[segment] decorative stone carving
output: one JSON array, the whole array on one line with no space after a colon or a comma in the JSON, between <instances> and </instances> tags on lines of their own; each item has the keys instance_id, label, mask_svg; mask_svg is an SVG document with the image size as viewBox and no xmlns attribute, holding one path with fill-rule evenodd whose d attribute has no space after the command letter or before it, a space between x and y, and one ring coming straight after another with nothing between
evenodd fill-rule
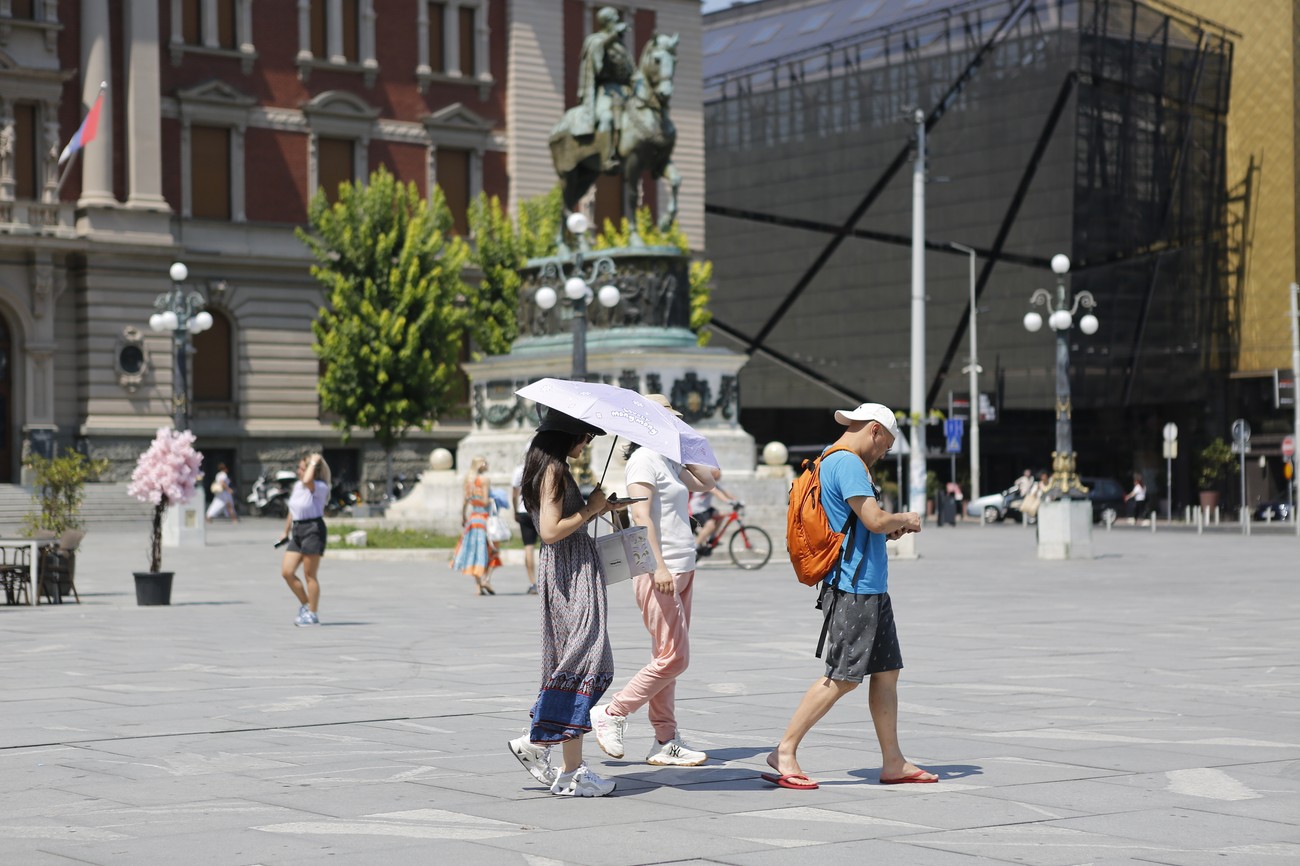
<instances>
[{"instance_id":1,"label":"decorative stone carving","mask_svg":"<svg viewBox=\"0 0 1300 866\"><path fill-rule=\"evenodd\" d=\"M149 367L148 356L142 333L134 327L128 326L123 328L121 335L116 339L113 356L113 362L119 385L129 393L134 393L144 381Z\"/></svg>"},{"instance_id":2,"label":"decorative stone carving","mask_svg":"<svg viewBox=\"0 0 1300 866\"><path fill-rule=\"evenodd\" d=\"M690 312L689 285L689 257L671 248L650 248L638 250L599 250L590 255L610 258L615 263L616 273L608 282L619 289L622 298L616 307L608 308L595 304L589 305L587 311L589 331L638 326L689 328ZM567 303L556 304L551 310L543 310L535 304L534 295L543 285L543 272L558 261L553 259L531 259L521 272L523 280L520 290L519 321L519 337L539 336L568 333L571 327L565 315L570 311ZM563 286L551 286L562 294ZM558 260L568 266L568 257Z\"/></svg>"}]
</instances>

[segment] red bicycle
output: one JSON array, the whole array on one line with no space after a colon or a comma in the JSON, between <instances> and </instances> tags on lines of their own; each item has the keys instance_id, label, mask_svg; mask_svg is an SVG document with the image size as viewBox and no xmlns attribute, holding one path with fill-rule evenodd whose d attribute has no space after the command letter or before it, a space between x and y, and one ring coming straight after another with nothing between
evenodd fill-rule
<instances>
[{"instance_id":1,"label":"red bicycle","mask_svg":"<svg viewBox=\"0 0 1300 866\"><path fill-rule=\"evenodd\" d=\"M729 527L734 523L736 527L729 537L727 548L731 559L736 566L742 569L753 570L760 568L768 562L772 553L772 542L767 532L758 527L746 524L743 519L743 503L737 501L732 504L732 511L727 516L718 515L718 525L704 544L697 548L697 555L708 557L721 542Z\"/></svg>"}]
</instances>

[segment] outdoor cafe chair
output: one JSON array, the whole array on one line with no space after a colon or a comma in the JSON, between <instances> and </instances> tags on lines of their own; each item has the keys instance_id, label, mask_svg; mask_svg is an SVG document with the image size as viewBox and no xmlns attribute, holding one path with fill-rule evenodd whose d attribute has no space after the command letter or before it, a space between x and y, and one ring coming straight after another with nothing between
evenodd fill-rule
<instances>
[{"instance_id":1,"label":"outdoor cafe chair","mask_svg":"<svg viewBox=\"0 0 1300 866\"><path fill-rule=\"evenodd\" d=\"M29 593L29 582L31 570L30 547L26 544L0 547L0 581L3 585L6 604L29 604L31 600Z\"/></svg>"},{"instance_id":2,"label":"outdoor cafe chair","mask_svg":"<svg viewBox=\"0 0 1300 866\"><path fill-rule=\"evenodd\" d=\"M41 581L40 594L48 598L53 603L61 604L63 596L71 594L76 602L81 603L75 584L75 568L76 552L85 534L84 530L76 529L67 529L55 543L43 550L40 573Z\"/></svg>"}]
</instances>

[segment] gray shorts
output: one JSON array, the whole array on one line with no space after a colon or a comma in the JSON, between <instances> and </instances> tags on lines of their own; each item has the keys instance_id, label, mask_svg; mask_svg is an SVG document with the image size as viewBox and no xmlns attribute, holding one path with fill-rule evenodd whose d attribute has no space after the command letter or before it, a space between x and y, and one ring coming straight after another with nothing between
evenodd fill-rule
<instances>
[{"instance_id":1,"label":"gray shorts","mask_svg":"<svg viewBox=\"0 0 1300 866\"><path fill-rule=\"evenodd\" d=\"M326 546L326 526L323 518L317 518L313 520L294 521L291 528L290 541L286 549L287 552L320 556L324 554Z\"/></svg>"},{"instance_id":2,"label":"gray shorts","mask_svg":"<svg viewBox=\"0 0 1300 866\"><path fill-rule=\"evenodd\" d=\"M901 650L898 642L889 594L857 594L830 590L823 599L823 605L830 605L825 657L827 665L826 678L841 681L861 682L871 674L902 669Z\"/></svg>"}]
</instances>

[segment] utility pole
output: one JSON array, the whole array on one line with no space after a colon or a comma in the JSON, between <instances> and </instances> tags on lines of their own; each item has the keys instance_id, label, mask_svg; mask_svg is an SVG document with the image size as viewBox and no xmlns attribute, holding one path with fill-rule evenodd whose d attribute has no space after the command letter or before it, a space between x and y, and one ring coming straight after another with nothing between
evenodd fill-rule
<instances>
[{"instance_id":1,"label":"utility pole","mask_svg":"<svg viewBox=\"0 0 1300 866\"><path fill-rule=\"evenodd\" d=\"M980 445L979 413L980 409L979 388L979 375L982 371L978 363L977 336L976 279L976 264L977 250L955 242L950 242L951 247L967 254L969 258L969 309L968 326L970 346L969 373L970 407L970 452L971 474L970 501L977 499L981 496Z\"/></svg>"},{"instance_id":2,"label":"utility pole","mask_svg":"<svg viewBox=\"0 0 1300 866\"><path fill-rule=\"evenodd\" d=\"M923 520L926 514L926 467L925 426L928 414L925 402L925 187L926 182L925 113L918 108L913 112L913 120L916 130L916 150L913 177L913 216L912 239L910 405L911 451L909 469L909 508L919 513Z\"/></svg>"}]
</instances>

